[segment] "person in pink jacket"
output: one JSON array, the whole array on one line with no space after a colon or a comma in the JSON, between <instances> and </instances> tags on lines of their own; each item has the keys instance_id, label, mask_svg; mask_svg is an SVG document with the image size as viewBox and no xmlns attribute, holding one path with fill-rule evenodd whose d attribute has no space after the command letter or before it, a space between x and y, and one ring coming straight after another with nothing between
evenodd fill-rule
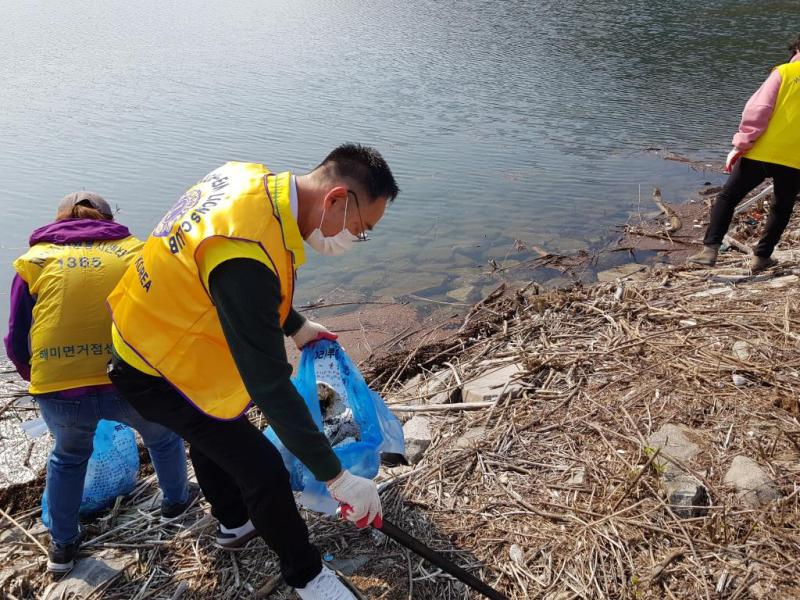
<instances>
[{"instance_id":1,"label":"person in pink jacket","mask_svg":"<svg viewBox=\"0 0 800 600\"><path fill-rule=\"evenodd\" d=\"M688 259L692 263L712 267L716 262L718 251L730 225L736 205L751 191L768 177L773 179L775 201L771 207L764 232L754 250L751 266L752 272L758 272L778 264L771 255L790 219L795 201L800 191L800 34L789 47L791 53L789 62L775 68L745 106L739 128L732 141L733 147L727 157L725 170L730 176L714 204L705 237L703 250Z\"/></svg>"}]
</instances>

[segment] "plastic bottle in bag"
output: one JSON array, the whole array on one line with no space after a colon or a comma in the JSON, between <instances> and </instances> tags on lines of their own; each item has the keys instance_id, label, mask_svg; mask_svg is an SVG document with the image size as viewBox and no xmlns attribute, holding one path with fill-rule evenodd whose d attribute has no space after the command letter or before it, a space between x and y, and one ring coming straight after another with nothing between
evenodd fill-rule
<instances>
[{"instance_id":1,"label":"plastic bottle in bag","mask_svg":"<svg viewBox=\"0 0 800 600\"><path fill-rule=\"evenodd\" d=\"M317 427L326 434L344 468L361 477L374 478L380 469L380 453L402 454L405 450L402 425L386 406L381 397L369 388L358 370L339 344L334 341L322 340L306 346L303 350L297 372L292 381L305 402ZM311 510L332 514L338 505L329 495L324 482L318 482L308 468L289 452L269 426L264 433L280 452L290 476L290 482L293 490L300 492L299 502Z\"/></svg>"}]
</instances>

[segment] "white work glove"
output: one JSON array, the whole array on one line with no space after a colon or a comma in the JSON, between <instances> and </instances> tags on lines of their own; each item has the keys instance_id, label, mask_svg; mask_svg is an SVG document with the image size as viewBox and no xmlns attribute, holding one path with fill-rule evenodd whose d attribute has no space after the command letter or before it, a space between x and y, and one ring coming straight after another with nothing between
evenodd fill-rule
<instances>
[{"instance_id":1,"label":"white work glove","mask_svg":"<svg viewBox=\"0 0 800 600\"><path fill-rule=\"evenodd\" d=\"M330 331L323 325L307 319L292 337L296 346L300 350L306 345L311 342L325 339L334 341L339 337Z\"/></svg>"},{"instance_id":2,"label":"white work glove","mask_svg":"<svg viewBox=\"0 0 800 600\"><path fill-rule=\"evenodd\" d=\"M726 162L724 172L729 173L731 172L736 162L740 159L744 152L734 147L728 154L726 158Z\"/></svg>"},{"instance_id":3,"label":"white work glove","mask_svg":"<svg viewBox=\"0 0 800 600\"><path fill-rule=\"evenodd\" d=\"M341 506L340 514L344 518L355 523L358 528L364 528L372 524L377 528L382 528L382 508L375 481L354 475L344 469L340 475L326 484L330 494Z\"/></svg>"}]
</instances>

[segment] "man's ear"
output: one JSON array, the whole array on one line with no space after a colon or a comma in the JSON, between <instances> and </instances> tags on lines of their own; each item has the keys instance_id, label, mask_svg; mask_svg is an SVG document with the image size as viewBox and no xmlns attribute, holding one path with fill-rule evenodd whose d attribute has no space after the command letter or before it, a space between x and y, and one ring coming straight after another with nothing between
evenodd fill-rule
<instances>
[{"instance_id":1,"label":"man's ear","mask_svg":"<svg viewBox=\"0 0 800 600\"><path fill-rule=\"evenodd\" d=\"M338 185L328 190L323 200L323 205L325 209L329 209L340 201L346 200L348 195L346 186Z\"/></svg>"}]
</instances>

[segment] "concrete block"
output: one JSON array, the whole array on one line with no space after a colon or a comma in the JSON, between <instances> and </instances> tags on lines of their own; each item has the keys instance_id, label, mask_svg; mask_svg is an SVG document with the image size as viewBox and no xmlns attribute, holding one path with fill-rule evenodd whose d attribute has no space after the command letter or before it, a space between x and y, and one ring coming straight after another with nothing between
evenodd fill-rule
<instances>
[{"instance_id":1,"label":"concrete block","mask_svg":"<svg viewBox=\"0 0 800 600\"><path fill-rule=\"evenodd\" d=\"M463 402L477 402L494 401L503 390L507 382L523 371L522 366L515 363L501 367L488 370L476 379L464 383L462 394ZM512 381L508 386L506 393L517 391L522 388L521 384L516 381Z\"/></svg>"},{"instance_id":2,"label":"concrete block","mask_svg":"<svg viewBox=\"0 0 800 600\"><path fill-rule=\"evenodd\" d=\"M431 443L432 437L429 418L419 415L409 420L403 427L405 442L406 458L410 464L414 464L418 463Z\"/></svg>"}]
</instances>

